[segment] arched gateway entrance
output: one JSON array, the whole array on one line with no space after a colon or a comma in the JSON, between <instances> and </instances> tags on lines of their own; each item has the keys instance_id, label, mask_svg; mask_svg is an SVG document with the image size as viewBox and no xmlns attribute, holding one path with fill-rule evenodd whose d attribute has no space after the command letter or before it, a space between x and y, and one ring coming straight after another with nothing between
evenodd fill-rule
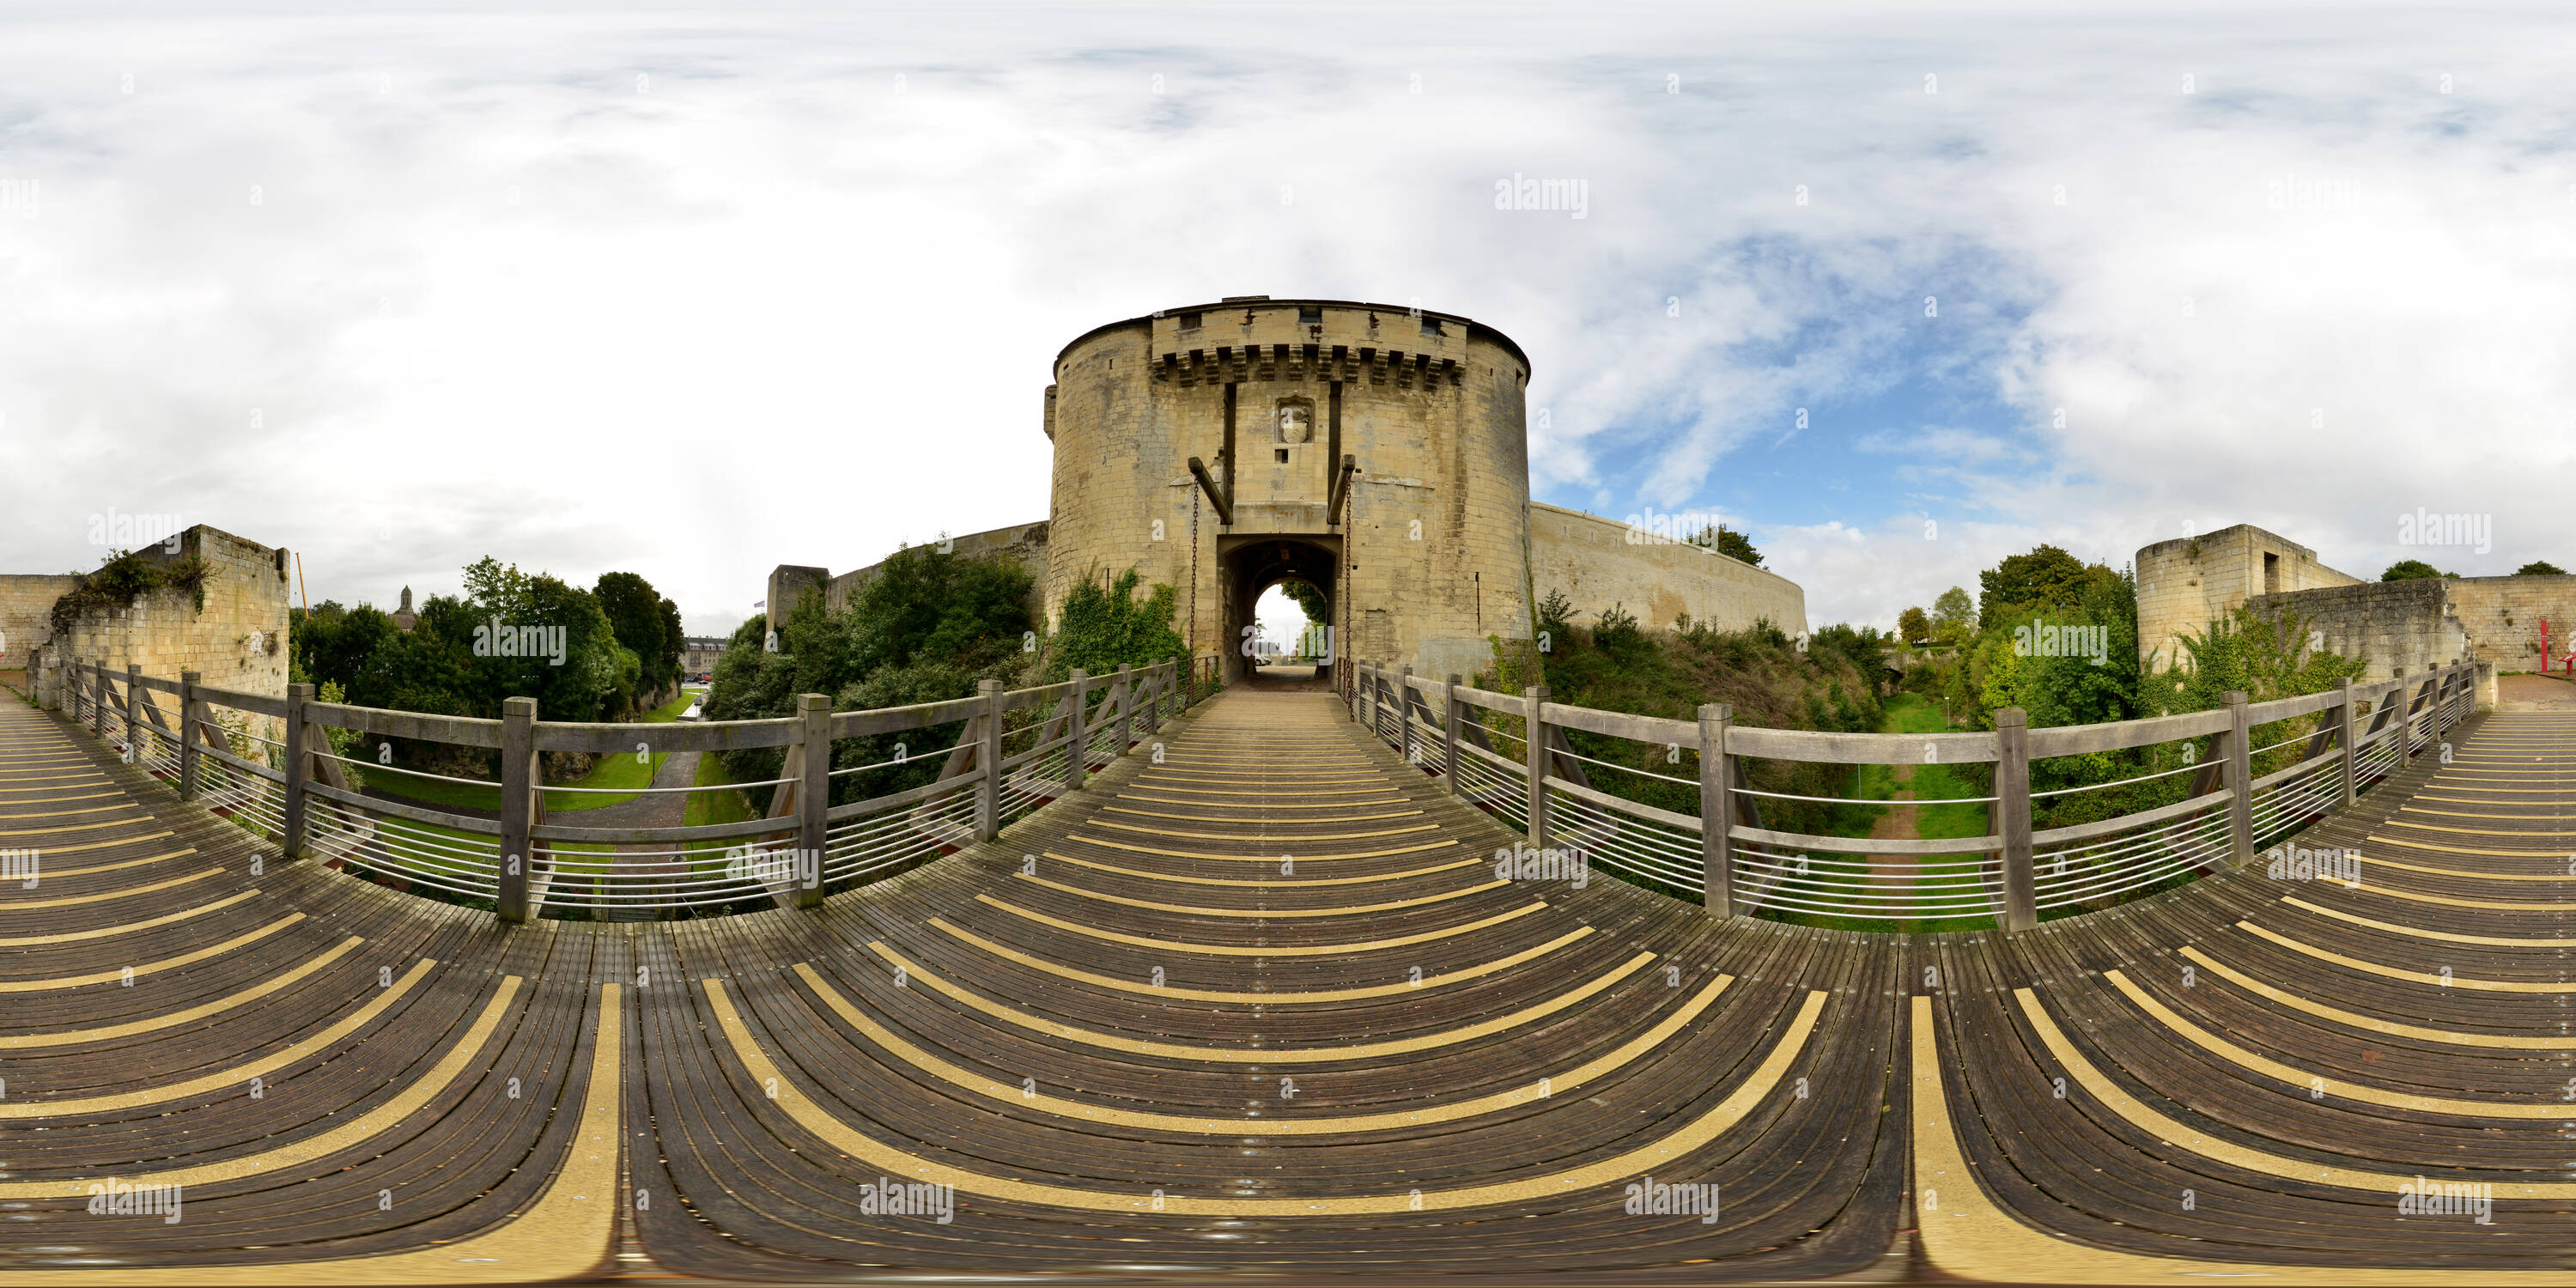
<instances>
[{"instance_id":1,"label":"arched gateway entrance","mask_svg":"<svg viewBox=\"0 0 2576 1288\"><path fill-rule=\"evenodd\" d=\"M1223 579L1226 638L1236 643L1227 650L1225 675L1239 678L1250 668L1241 646L1253 624L1259 599L1271 586L1292 581L1308 584L1323 594L1329 613L1326 625L1337 626L1342 609L1338 576L1342 555L1342 538L1336 534L1221 535L1217 544ZM1329 665L1318 667L1317 678L1329 680L1333 672Z\"/></svg>"}]
</instances>

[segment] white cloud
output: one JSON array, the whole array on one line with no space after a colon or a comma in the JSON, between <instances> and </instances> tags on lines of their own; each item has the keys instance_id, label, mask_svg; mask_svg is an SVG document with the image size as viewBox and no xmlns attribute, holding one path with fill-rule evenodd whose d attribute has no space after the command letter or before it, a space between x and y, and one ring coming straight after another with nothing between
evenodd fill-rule
<instances>
[{"instance_id":1,"label":"white cloud","mask_svg":"<svg viewBox=\"0 0 2576 1288\"><path fill-rule=\"evenodd\" d=\"M1378 33L1365 43L1309 13L1105 9L654 17L629 14L27 17L0 42L0 177L42 184L36 218L0 212L0 569L87 567L90 513L173 510L304 552L314 596L389 603L405 581L428 593L485 552L585 580L612 567L646 572L705 631L739 620L776 562L858 566L909 540L1042 517L1049 473L1038 402L1056 348L1099 322L1233 293L1419 300L1504 328L1533 355L1536 482L1609 511L1687 507L1741 444L1786 434L1792 408L1885 391L1901 357L1928 358L2018 410L2020 439L1963 427L1872 458L1914 496L1856 487L1846 515L1756 533L1823 620L1881 620L2039 539L2112 561L2184 524L2263 523L2364 574L2396 557L2394 515L2413 506L2495 513L2499 550L2478 571L2576 553L2576 518L2558 494L2576 435L2568 114L2551 59L2564 25L2522 12L2087 13L1900 6L1841 13L1338 11ZM1587 218L1492 209L1492 181L1516 172L1587 180ZM1925 346L1920 296L1941 297L1940 340Z\"/></svg>"}]
</instances>

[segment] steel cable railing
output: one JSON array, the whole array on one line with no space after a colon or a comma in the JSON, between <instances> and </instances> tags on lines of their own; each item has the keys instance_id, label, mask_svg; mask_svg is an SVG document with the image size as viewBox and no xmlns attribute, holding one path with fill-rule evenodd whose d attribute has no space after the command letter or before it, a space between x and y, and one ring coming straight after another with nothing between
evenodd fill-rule
<instances>
[{"instance_id":1,"label":"steel cable railing","mask_svg":"<svg viewBox=\"0 0 2576 1288\"><path fill-rule=\"evenodd\" d=\"M2474 708L2473 669L2465 664L2437 673L2284 700L2117 724L2034 731L2000 718L1994 731L1940 735L1824 735L1718 725L1713 746L1703 725L1557 706L1537 690L1514 696L1431 682L1361 664L1348 697L1354 720L1393 752L1542 849L1553 847L1649 887L1726 903L1728 909L1883 929L1931 923L2033 925L2041 916L2102 907L2236 864L2342 808L2347 798L2434 744ZM1916 764L1927 761L1992 766L1994 793L1917 802L1987 808L1987 836L1892 841L1769 830L1761 822L1764 802L1788 811L1888 804L1755 784L1739 766L1751 761ZM2107 751L2136 751L2144 767L2117 779L2032 791L2031 761ZM1651 807L1631 795L1677 800L1680 785L1727 802L1732 819L1725 838L1710 837L1697 811ZM2043 804L2053 817L2100 820L2059 826L2005 825ZM1656 767L1680 763L1680 748L1695 749L1702 781ZM1547 772L1533 795L1532 746L1546 746ZM2356 748L2341 747L2344 703L2352 704ZM1665 754L1624 757L1618 749L1643 743Z\"/></svg>"}]
</instances>

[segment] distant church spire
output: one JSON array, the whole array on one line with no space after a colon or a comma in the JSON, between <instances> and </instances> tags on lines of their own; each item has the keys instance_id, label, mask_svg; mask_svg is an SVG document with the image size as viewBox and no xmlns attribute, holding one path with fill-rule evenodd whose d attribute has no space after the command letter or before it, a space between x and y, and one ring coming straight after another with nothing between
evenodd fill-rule
<instances>
[{"instance_id":1,"label":"distant church spire","mask_svg":"<svg viewBox=\"0 0 2576 1288\"><path fill-rule=\"evenodd\" d=\"M407 586L401 590L400 606L393 619L399 630L408 633L413 630L417 619L413 610L411 589Z\"/></svg>"}]
</instances>

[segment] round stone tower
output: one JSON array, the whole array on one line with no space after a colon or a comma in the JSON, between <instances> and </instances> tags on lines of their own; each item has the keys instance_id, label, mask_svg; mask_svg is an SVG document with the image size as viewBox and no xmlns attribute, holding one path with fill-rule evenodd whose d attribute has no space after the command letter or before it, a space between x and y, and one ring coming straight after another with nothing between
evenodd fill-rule
<instances>
[{"instance_id":1,"label":"round stone tower","mask_svg":"<svg viewBox=\"0 0 2576 1288\"><path fill-rule=\"evenodd\" d=\"M1230 672L1243 666L1242 643L1260 593L1280 581L1305 581L1330 602L1336 658L1415 668L1420 675L1471 674L1491 664L1489 637L1530 639L1528 474L1524 408L1529 362L1511 338L1459 316L1364 303L1251 296L1166 311L1095 328L1061 350L1046 397L1045 429L1055 445L1045 608L1052 626L1072 586L1132 568L1179 591L1175 622L1198 652L1222 655Z\"/></svg>"}]
</instances>

